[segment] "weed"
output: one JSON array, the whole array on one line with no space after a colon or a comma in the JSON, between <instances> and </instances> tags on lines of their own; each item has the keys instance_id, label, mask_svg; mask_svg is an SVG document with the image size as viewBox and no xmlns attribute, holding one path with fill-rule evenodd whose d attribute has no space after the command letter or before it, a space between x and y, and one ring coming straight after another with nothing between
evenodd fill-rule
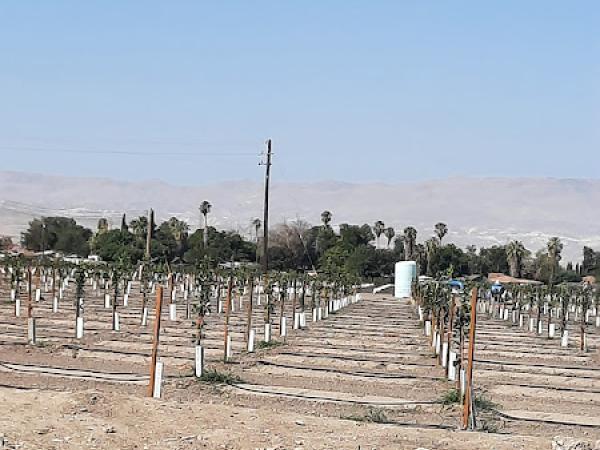
<instances>
[{"instance_id":1,"label":"weed","mask_svg":"<svg viewBox=\"0 0 600 450\"><path fill-rule=\"evenodd\" d=\"M385 413L382 409L376 408L369 408L369 409L366 416L367 421L375 423L388 423L389 421Z\"/></svg>"},{"instance_id":2,"label":"weed","mask_svg":"<svg viewBox=\"0 0 600 450\"><path fill-rule=\"evenodd\" d=\"M380 423L385 424L390 422L385 413L382 409L376 408L369 408L365 415L358 415L342 416L342 419L350 420L360 422L365 422Z\"/></svg>"},{"instance_id":3,"label":"weed","mask_svg":"<svg viewBox=\"0 0 600 450\"><path fill-rule=\"evenodd\" d=\"M478 395L480 396L475 396L474 403L475 408L480 411L486 411L493 410L495 409L497 405L493 402L488 399L487 399L482 395Z\"/></svg>"},{"instance_id":4,"label":"weed","mask_svg":"<svg viewBox=\"0 0 600 450\"><path fill-rule=\"evenodd\" d=\"M198 380L206 383L213 384L221 384L232 385L237 384L242 382L242 379L238 376L229 372L220 372L215 369L204 369L202 376L198 378Z\"/></svg>"},{"instance_id":5,"label":"weed","mask_svg":"<svg viewBox=\"0 0 600 450\"><path fill-rule=\"evenodd\" d=\"M440 400L443 405L449 405L461 403L462 399L462 397L460 393L457 389L451 389L442 396Z\"/></svg>"},{"instance_id":6,"label":"weed","mask_svg":"<svg viewBox=\"0 0 600 450\"><path fill-rule=\"evenodd\" d=\"M266 349L275 348L284 345L284 343L280 341L272 340L268 342L266 341L262 341L258 342L257 347L257 349Z\"/></svg>"}]
</instances>

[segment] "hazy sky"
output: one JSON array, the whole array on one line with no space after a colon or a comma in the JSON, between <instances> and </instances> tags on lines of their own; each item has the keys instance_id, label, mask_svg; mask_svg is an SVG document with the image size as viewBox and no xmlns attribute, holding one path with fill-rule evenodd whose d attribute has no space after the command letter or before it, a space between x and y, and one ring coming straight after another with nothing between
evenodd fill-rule
<instances>
[{"instance_id":1,"label":"hazy sky","mask_svg":"<svg viewBox=\"0 0 600 450\"><path fill-rule=\"evenodd\" d=\"M263 171L256 165L266 137L274 138L274 180L402 181L460 175L599 177L600 125L600 1L574 1L332 1L44 1L8 0L0 2L0 170L25 170L72 175L92 175L134 179L157 178L176 183L197 183L236 178L259 179Z\"/></svg>"}]
</instances>

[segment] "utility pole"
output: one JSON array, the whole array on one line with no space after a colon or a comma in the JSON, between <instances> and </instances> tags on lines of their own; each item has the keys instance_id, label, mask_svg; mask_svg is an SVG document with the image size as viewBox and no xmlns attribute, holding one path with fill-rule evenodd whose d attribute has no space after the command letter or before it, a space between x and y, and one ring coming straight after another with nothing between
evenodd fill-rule
<instances>
[{"instance_id":1,"label":"utility pole","mask_svg":"<svg viewBox=\"0 0 600 450\"><path fill-rule=\"evenodd\" d=\"M146 246L145 255L146 260L150 260L151 251L151 247L152 231L154 219L154 213L152 209L150 209L148 213L147 226Z\"/></svg>"},{"instance_id":2,"label":"utility pole","mask_svg":"<svg viewBox=\"0 0 600 450\"><path fill-rule=\"evenodd\" d=\"M260 164L266 166L265 171L265 182L264 205L263 230L263 271L266 277L268 270L268 234L269 228L268 224L269 216L269 198L270 176L272 149L272 143L271 139L266 140L267 148L267 157L266 162Z\"/></svg>"}]
</instances>

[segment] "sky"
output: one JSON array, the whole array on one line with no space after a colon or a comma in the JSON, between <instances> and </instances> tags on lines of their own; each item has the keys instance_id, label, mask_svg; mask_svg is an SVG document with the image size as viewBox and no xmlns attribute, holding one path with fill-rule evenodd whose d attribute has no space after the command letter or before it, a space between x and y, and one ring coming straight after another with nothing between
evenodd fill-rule
<instances>
[{"instance_id":1,"label":"sky","mask_svg":"<svg viewBox=\"0 0 600 450\"><path fill-rule=\"evenodd\" d=\"M267 137L273 140L273 180L298 182L328 180L393 183L456 176L522 176L599 178L600 122L600 1L584 1L370 1L334 0L312 1L48 1L4 0L0 4L0 169L77 176L99 176L127 180L160 179L173 184L200 184L232 179L261 180L263 169L257 165Z\"/></svg>"}]
</instances>

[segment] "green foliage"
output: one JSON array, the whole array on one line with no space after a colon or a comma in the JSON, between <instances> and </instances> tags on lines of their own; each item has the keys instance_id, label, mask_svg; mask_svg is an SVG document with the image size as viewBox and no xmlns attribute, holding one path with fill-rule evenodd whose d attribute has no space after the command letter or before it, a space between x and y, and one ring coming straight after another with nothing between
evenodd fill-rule
<instances>
[{"instance_id":1,"label":"green foliage","mask_svg":"<svg viewBox=\"0 0 600 450\"><path fill-rule=\"evenodd\" d=\"M9 249L13 246L13 242L11 238L6 236L1 236L0 239L0 251L3 251Z\"/></svg>"},{"instance_id":2,"label":"green foliage","mask_svg":"<svg viewBox=\"0 0 600 450\"><path fill-rule=\"evenodd\" d=\"M375 423L389 423L389 420L386 415L383 409L377 408L369 408L368 412L367 413L367 421Z\"/></svg>"},{"instance_id":3,"label":"green foliage","mask_svg":"<svg viewBox=\"0 0 600 450\"><path fill-rule=\"evenodd\" d=\"M459 248L452 244L437 247L437 248L430 253L428 264L429 274L433 276L444 274L452 277L469 273L469 267L468 256Z\"/></svg>"},{"instance_id":4,"label":"green foliage","mask_svg":"<svg viewBox=\"0 0 600 450\"><path fill-rule=\"evenodd\" d=\"M184 260L189 263L193 263L204 260L206 257L215 264L231 261L232 258L238 261L255 261L256 257L256 244L245 240L237 233L232 231L219 231L212 227L209 227L208 236L208 244L206 249L203 244L203 236L204 230L198 230L189 237L188 241L189 245L189 249L184 255Z\"/></svg>"},{"instance_id":5,"label":"green foliage","mask_svg":"<svg viewBox=\"0 0 600 450\"><path fill-rule=\"evenodd\" d=\"M96 251L98 255L103 261L114 262L121 260L126 260L134 264L138 262L142 257L144 253L143 247L140 246L139 242L131 232L118 230L111 230L105 233L96 236L95 243Z\"/></svg>"},{"instance_id":6,"label":"green foliage","mask_svg":"<svg viewBox=\"0 0 600 450\"><path fill-rule=\"evenodd\" d=\"M256 348L260 350L261 349L266 349L275 348L284 345L284 342L273 340L272 340L268 342L266 341L261 341L257 344Z\"/></svg>"},{"instance_id":7,"label":"green foliage","mask_svg":"<svg viewBox=\"0 0 600 450\"><path fill-rule=\"evenodd\" d=\"M74 254L80 256L86 256L90 253L89 242L92 236L92 231L77 224L75 220L64 217L45 217L41 219L35 219L30 222L28 230L22 234L22 242L25 247L32 251L53 250L69 255Z\"/></svg>"},{"instance_id":8,"label":"green foliage","mask_svg":"<svg viewBox=\"0 0 600 450\"><path fill-rule=\"evenodd\" d=\"M343 418L359 422L366 422L384 424L392 422L387 418L384 409L378 408L370 407L364 415L354 415L343 417Z\"/></svg>"},{"instance_id":9,"label":"green foliage","mask_svg":"<svg viewBox=\"0 0 600 450\"><path fill-rule=\"evenodd\" d=\"M215 369L204 369L202 376L198 378L198 380L207 383L211 384L232 385L238 384L243 381L240 377L230 372L221 372Z\"/></svg>"},{"instance_id":10,"label":"green foliage","mask_svg":"<svg viewBox=\"0 0 600 450\"><path fill-rule=\"evenodd\" d=\"M481 248L479 252L481 274L495 273L508 273L509 269L508 260L506 249L504 246L493 246L488 248Z\"/></svg>"},{"instance_id":11,"label":"green foliage","mask_svg":"<svg viewBox=\"0 0 600 450\"><path fill-rule=\"evenodd\" d=\"M440 402L445 405L449 405L461 403L462 399L462 397L460 393L457 389L452 389L447 392L441 397Z\"/></svg>"},{"instance_id":12,"label":"green foliage","mask_svg":"<svg viewBox=\"0 0 600 450\"><path fill-rule=\"evenodd\" d=\"M494 410L497 406L495 403L488 399L483 396L483 394L479 394L481 395L476 395L473 401L476 410L483 411L487 411Z\"/></svg>"}]
</instances>

